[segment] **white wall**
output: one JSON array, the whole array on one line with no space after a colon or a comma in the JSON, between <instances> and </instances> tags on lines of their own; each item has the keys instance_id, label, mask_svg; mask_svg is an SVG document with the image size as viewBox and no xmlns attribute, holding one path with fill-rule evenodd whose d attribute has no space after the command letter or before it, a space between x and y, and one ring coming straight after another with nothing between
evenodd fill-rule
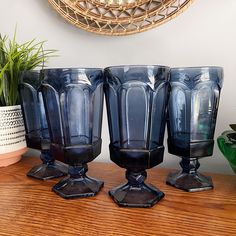
<instances>
[{"instance_id":1,"label":"white wall","mask_svg":"<svg viewBox=\"0 0 236 236\"><path fill-rule=\"evenodd\" d=\"M216 137L224 130L228 129L228 124L232 123L236 123L236 88L235 76L236 62L236 31L235 27L236 17L236 0L196 0L183 14L159 27L153 29L146 32L129 36L118 37L102 36L86 32L75 27L69 24L50 7L46 0L0 0L1 13L0 16L0 33L12 35L16 24L18 40L23 41L35 38L39 40L48 40L48 48L58 49L60 56L51 60L49 66L56 67L74 67L78 66L97 67L104 67L108 65L131 64L160 64L172 66L185 66L216 65L223 66L225 71L225 80L221 98L215 137ZM231 169L215 144L214 158L205 158L201 160L201 170L206 171L228 173L232 173ZM96 159L99 161L109 161L108 147L109 139L107 124L106 114L104 114L103 132L102 136L103 140L103 145L102 154ZM164 163L159 166L177 168L180 159L170 155L166 152Z\"/></svg>"}]
</instances>

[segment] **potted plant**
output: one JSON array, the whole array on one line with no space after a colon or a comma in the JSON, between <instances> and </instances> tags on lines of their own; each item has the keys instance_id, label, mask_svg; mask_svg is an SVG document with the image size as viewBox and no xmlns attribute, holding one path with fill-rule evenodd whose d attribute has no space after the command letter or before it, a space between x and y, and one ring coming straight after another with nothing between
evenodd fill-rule
<instances>
[{"instance_id":1,"label":"potted plant","mask_svg":"<svg viewBox=\"0 0 236 236\"><path fill-rule=\"evenodd\" d=\"M21 159L21 155L27 151L25 139L25 131L23 118L19 101L18 84L21 78L22 72L32 70L37 67L42 67L48 58L55 51L51 50L43 50L43 48L45 41L37 42L35 39L21 44L17 43L16 38L16 32L11 40L6 36L0 36L0 167L9 165L15 163Z\"/></svg>"},{"instance_id":2,"label":"potted plant","mask_svg":"<svg viewBox=\"0 0 236 236\"><path fill-rule=\"evenodd\" d=\"M236 124L230 124L230 128L231 126L232 130L227 130L222 133L217 139L217 142L220 150L228 161L231 167L235 174L236 174Z\"/></svg>"}]
</instances>

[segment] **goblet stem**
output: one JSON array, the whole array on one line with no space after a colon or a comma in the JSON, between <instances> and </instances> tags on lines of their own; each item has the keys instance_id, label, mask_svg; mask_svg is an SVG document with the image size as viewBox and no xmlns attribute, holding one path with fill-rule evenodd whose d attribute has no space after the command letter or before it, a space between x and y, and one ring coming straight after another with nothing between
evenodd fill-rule
<instances>
[{"instance_id":1,"label":"goblet stem","mask_svg":"<svg viewBox=\"0 0 236 236\"><path fill-rule=\"evenodd\" d=\"M182 158L181 162L180 160L180 165L182 168L182 172L188 174L196 174L197 172L197 170L200 166L200 164L197 158L189 159Z\"/></svg>"},{"instance_id":2,"label":"goblet stem","mask_svg":"<svg viewBox=\"0 0 236 236\"><path fill-rule=\"evenodd\" d=\"M52 165L53 165L55 161L50 152L50 150L42 150L41 152L40 159L42 160L43 164Z\"/></svg>"},{"instance_id":3,"label":"goblet stem","mask_svg":"<svg viewBox=\"0 0 236 236\"><path fill-rule=\"evenodd\" d=\"M60 177L65 176L68 171L66 165L63 164L59 162L55 161L50 152L50 150L42 150L41 152L40 159L41 159L43 163L32 168L27 174L27 176L38 179L42 180L46 180Z\"/></svg>"},{"instance_id":4,"label":"goblet stem","mask_svg":"<svg viewBox=\"0 0 236 236\"><path fill-rule=\"evenodd\" d=\"M60 196L67 199L73 198L77 198L88 197L96 195L104 185L104 182L90 177L86 176L86 173L88 169L87 164L80 164L82 165L70 166L69 167L68 176L60 181L60 182L53 186L52 190L58 194Z\"/></svg>"},{"instance_id":5,"label":"goblet stem","mask_svg":"<svg viewBox=\"0 0 236 236\"><path fill-rule=\"evenodd\" d=\"M188 192L192 192L208 190L213 189L213 183L211 177L202 175L202 174L197 171L197 170L200 166L200 164L198 160L198 158L185 158L184 156L180 162L180 167L181 165L182 169L181 171L171 172L167 177L166 183L177 188L184 190Z\"/></svg>"},{"instance_id":6,"label":"goblet stem","mask_svg":"<svg viewBox=\"0 0 236 236\"><path fill-rule=\"evenodd\" d=\"M77 179L80 178L84 178L86 175L87 170L88 172L88 168L87 164L80 164L82 165L69 166L69 168L68 172L71 178Z\"/></svg>"},{"instance_id":7,"label":"goblet stem","mask_svg":"<svg viewBox=\"0 0 236 236\"><path fill-rule=\"evenodd\" d=\"M144 183L145 180L147 176L147 172L145 171L135 172L127 169L126 173L126 177L128 181L128 183L122 185L109 191L109 194L113 199L119 206L128 207L151 207L154 205L164 197L164 193L155 187L153 185Z\"/></svg>"},{"instance_id":8,"label":"goblet stem","mask_svg":"<svg viewBox=\"0 0 236 236\"><path fill-rule=\"evenodd\" d=\"M145 171L135 172L127 170L126 173L126 178L128 181L128 183L131 187L136 188L141 188L144 184L144 182L147 176L147 172Z\"/></svg>"}]
</instances>

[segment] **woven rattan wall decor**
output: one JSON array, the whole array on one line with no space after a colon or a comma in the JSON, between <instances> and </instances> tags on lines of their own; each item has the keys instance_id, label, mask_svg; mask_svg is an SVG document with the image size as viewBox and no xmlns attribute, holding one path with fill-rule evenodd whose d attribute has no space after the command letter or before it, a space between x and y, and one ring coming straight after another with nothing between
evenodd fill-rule
<instances>
[{"instance_id":1,"label":"woven rattan wall decor","mask_svg":"<svg viewBox=\"0 0 236 236\"><path fill-rule=\"evenodd\" d=\"M141 32L150 29L163 23L173 18L185 10L194 0L48 0L55 10L68 21L78 27L91 32L107 35L126 35Z\"/></svg>"}]
</instances>

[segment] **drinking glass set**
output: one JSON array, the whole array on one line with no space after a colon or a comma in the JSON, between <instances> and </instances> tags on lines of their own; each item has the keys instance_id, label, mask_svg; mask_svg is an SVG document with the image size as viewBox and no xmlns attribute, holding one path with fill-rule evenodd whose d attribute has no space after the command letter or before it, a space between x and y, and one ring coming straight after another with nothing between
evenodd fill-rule
<instances>
[{"instance_id":1,"label":"drinking glass set","mask_svg":"<svg viewBox=\"0 0 236 236\"><path fill-rule=\"evenodd\" d=\"M145 66L126 65L109 67L104 69L90 68L65 68L45 69L38 71L24 72L19 88L24 120L25 121L27 146L41 151L42 164L31 169L27 175L34 178L45 180L66 175L68 176L61 180L51 189L63 198L76 198L92 196L98 193L103 186L104 182L85 175L88 169L87 163L95 159L101 153L101 135L104 93L105 93L110 139L110 159L119 166L126 169L127 183L110 190L109 194L119 206L138 207L151 207L164 197L164 193L152 185L144 182L147 176L147 170L163 162L164 148L163 144L166 121L168 132L168 152L182 158L180 163L182 170L168 174L166 183L180 189L191 192L212 189L213 185L211 178L196 172L200 165L198 159L207 156L211 156L213 152L215 127L218 107L223 77L223 69L219 67L207 67L171 68L164 66L155 65Z\"/></svg>"}]
</instances>

